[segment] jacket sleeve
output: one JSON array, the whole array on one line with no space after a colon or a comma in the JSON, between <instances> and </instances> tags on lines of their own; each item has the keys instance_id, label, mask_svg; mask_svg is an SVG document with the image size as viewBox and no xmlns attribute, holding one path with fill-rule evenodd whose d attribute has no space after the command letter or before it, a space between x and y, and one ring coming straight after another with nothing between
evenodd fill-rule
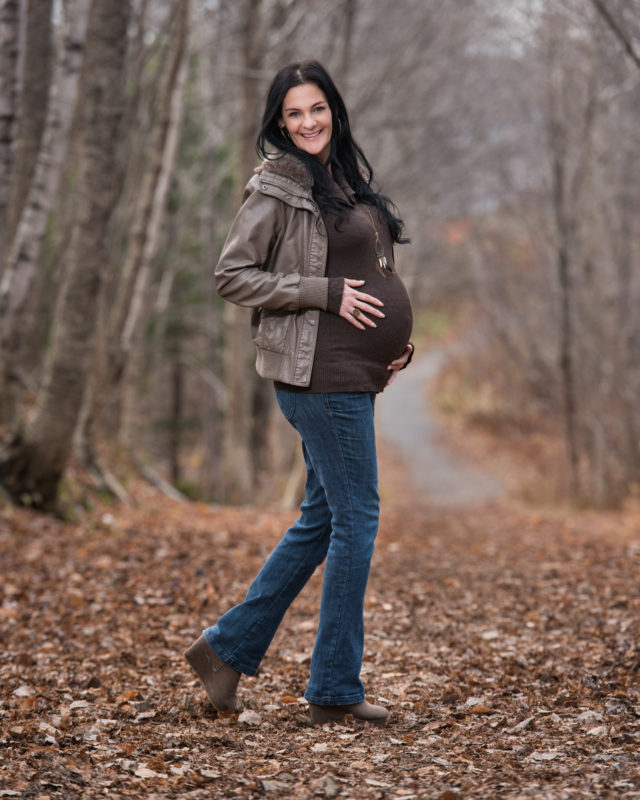
<instances>
[{"instance_id":1,"label":"jacket sleeve","mask_svg":"<svg viewBox=\"0 0 640 800\"><path fill-rule=\"evenodd\" d=\"M280 200L257 191L253 179L247 186L244 201L232 225L215 271L215 280L218 293L227 300L241 306L279 310L294 311L305 308L319 308L326 311L328 299L328 277L303 276L298 271L287 273L270 271L266 268L284 225L284 208Z\"/></svg>"}]
</instances>

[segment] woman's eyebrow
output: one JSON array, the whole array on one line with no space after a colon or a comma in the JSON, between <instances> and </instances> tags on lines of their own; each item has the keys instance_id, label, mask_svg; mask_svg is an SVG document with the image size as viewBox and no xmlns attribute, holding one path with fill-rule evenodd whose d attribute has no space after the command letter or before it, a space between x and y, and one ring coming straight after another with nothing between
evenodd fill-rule
<instances>
[{"instance_id":1,"label":"woman's eyebrow","mask_svg":"<svg viewBox=\"0 0 640 800\"><path fill-rule=\"evenodd\" d=\"M284 110L285 112L296 111L302 110L297 107L285 107ZM322 100L324 101L318 101L312 104L310 108L315 108L315 107L320 105L324 105L326 101Z\"/></svg>"}]
</instances>

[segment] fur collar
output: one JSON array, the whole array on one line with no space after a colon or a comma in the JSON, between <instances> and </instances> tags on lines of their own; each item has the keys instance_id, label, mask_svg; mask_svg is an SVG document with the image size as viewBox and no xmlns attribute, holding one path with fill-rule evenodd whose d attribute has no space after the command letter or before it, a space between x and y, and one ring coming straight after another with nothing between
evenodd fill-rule
<instances>
[{"instance_id":1,"label":"fur collar","mask_svg":"<svg viewBox=\"0 0 640 800\"><path fill-rule=\"evenodd\" d=\"M256 171L258 174L265 173L265 176L269 174L285 178L297 184L309 192L313 184L313 180L311 175L303 163L297 158L289 154L284 154L275 158L265 159Z\"/></svg>"}]
</instances>

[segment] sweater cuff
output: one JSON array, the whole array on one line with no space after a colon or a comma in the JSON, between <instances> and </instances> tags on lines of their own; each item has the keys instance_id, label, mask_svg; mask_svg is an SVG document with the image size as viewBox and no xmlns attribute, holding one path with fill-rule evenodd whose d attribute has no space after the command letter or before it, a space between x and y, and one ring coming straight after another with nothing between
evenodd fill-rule
<instances>
[{"instance_id":1,"label":"sweater cuff","mask_svg":"<svg viewBox=\"0 0 640 800\"><path fill-rule=\"evenodd\" d=\"M338 277L340 278L329 278L327 312L339 315L344 289L344 278Z\"/></svg>"},{"instance_id":2,"label":"sweater cuff","mask_svg":"<svg viewBox=\"0 0 640 800\"><path fill-rule=\"evenodd\" d=\"M406 362L402 368L401 366L401 370L406 368L411 362L415 351L415 345L411 342L406 343L412 348L409 354L409 356Z\"/></svg>"},{"instance_id":3,"label":"sweater cuff","mask_svg":"<svg viewBox=\"0 0 640 800\"><path fill-rule=\"evenodd\" d=\"M299 308L318 308L322 310L327 310L328 296L328 284L329 280L325 277L307 277L303 276L300 278L299 291Z\"/></svg>"}]
</instances>

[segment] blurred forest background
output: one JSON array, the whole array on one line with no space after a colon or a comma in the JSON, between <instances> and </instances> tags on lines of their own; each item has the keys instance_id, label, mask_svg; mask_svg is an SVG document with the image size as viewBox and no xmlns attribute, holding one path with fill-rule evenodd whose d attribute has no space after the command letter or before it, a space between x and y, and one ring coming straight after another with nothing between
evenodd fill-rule
<instances>
[{"instance_id":1,"label":"blurred forest background","mask_svg":"<svg viewBox=\"0 0 640 800\"><path fill-rule=\"evenodd\" d=\"M457 333L464 344L442 382L444 409L502 435L543 436L559 445L553 476L565 499L610 508L620 504L640 486L640 0L252 0L0 0L0 482L15 501L47 509L56 504L70 464L86 468L102 486L125 498L124 470L134 468L197 499L233 503L293 500L300 478L294 438L274 411L272 387L255 375L246 311L226 305L215 294L211 271L256 160L254 143L266 89L275 71L288 61L316 57L331 71L347 102L355 135L374 166L378 183L400 208L413 244L395 254L415 304L418 332L428 340Z\"/></svg>"}]
</instances>

